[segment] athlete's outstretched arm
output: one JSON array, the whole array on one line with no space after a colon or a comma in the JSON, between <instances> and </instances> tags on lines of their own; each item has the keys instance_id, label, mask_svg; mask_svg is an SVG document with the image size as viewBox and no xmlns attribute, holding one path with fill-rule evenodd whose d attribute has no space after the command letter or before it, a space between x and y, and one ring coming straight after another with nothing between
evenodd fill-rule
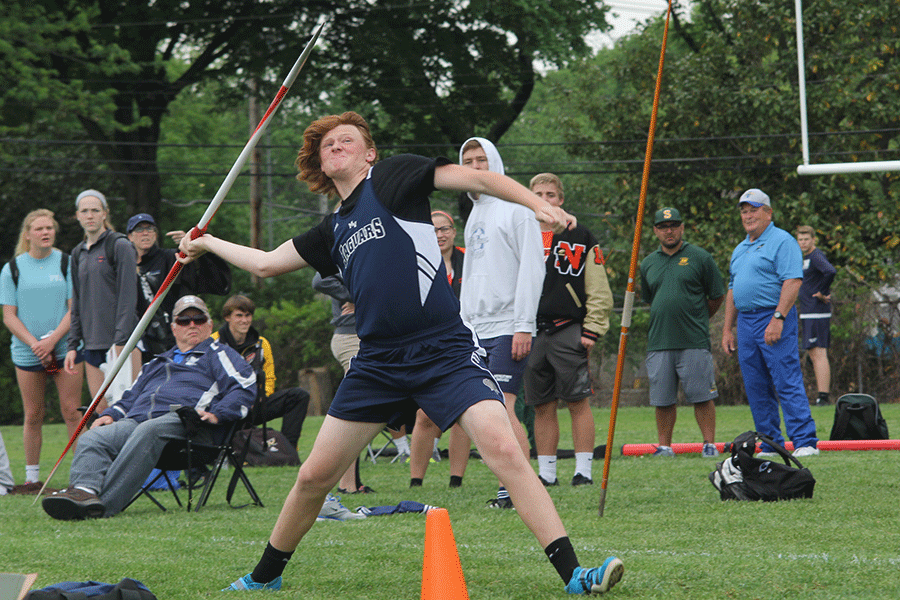
<instances>
[{"instance_id":1,"label":"athlete's outstretched arm","mask_svg":"<svg viewBox=\"0 0 900 600\"><path fill-rule=\"evenodd\" d=\"M212 252L233 265L260 277L269 277L293 271L308 266L307 262L298 254L293 244L292 240L288 240L275 249L269 252L236 244L220 239L208 234L205 234L193 240L187 235L180 241L179 248L187 257L177 259L183 263L188 263L207 252Z\"/></svg>"},{"instance_id":2,"label":"athlete's outstretched arm","mask_svg":"<svg viewBox=\"0 0 900 600\"><path fill-rule=\"evenodd\" d=\"M576 218L560 208L551 205L512 178L489 171L472 169L453 164L440 165L435 170L435 188L442 190L469 192L489 195L526 206L534 211L537 219L552 226L557 233L567 228L574 228L577 222Z\"/></svg>"}]
</instances>

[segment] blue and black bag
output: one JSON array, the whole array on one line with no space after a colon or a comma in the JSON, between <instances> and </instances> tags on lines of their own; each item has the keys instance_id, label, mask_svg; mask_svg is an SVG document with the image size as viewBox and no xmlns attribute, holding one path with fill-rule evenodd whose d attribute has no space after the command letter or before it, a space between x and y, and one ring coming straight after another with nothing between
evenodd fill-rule
<instances>
[{"instance_id":1,"label":"blue and black bag","mask_svg":"<svg viewBox=\"0 0 900 600\"><path fill-rule=\"evenodd\" d=\"M25 596L25 600L84 600L88 598L95 600L157 600L156 596L145 586L141 582L124 577L118 584L103 583L94 581L85 581L81 582L71 581L56 584L40 589L31 591Z\"/></svg>"}]
</instances>

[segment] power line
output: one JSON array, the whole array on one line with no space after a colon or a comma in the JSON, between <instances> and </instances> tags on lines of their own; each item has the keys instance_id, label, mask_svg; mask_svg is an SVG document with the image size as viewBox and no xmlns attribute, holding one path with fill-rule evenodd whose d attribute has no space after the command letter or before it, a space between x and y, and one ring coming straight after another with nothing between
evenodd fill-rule
<instances>
[{"instance_id":1,"label":"power line","mask_svg":"<svg viewBox=\"0 0 900 600\"><path fill-rule=\"evenodd\" d=\"M220 149L231 149L244 148L239 144L180 143L125 141L103 141L44 138L0 137L0 143L44 145L110 146L139 147L154 146L160 148ZM664 137L658 135L655 139L656 144L696 142L730 142L754 139L798 139L798 133L787 132L783 133L768 133L719 136ZM646 144L646 137L621 140L590 140L554 142L500 142L495 145L499 148L621 145ZM867 135L883 135L900 133L900 127L872 129L810 132L811 137L826 138L840 136ZM430 149L438 149L448 147L447 143L405 143L403 144L379 145L379 150ZM293 144L270 144L260 143L257 147L261 149L286 149L297 150L298 146Z\"/></svg>"},{"instance_id":2,"label":"power line","mask_svg":"<svg viewBox=\"0 0 900 600\"><path fill-rule=\"evenodd\" d=\"M699 156L660 158L653 158L655 172L765 169L772 170L794 169L799 158L793 158L790 153L714 156ZM643 158L598 160L541 162L544 171L551 166L559 166L552 170L558 174L575 175L595 175L633 172L643 164ZM80 168L44 168L27 166L28 158L20 158L6 166L0 163L0 172L34 175L44 174L97 175L98 169ZM159 169L154 171L118 169L106 174L127 175L147 175L151 173L160 177L209 177L220 178L225 176L226 172ZM869 150L865 151L834 151L814 153L810 157L817 160L825 158L848 157L863 159L870 157L888 161L899 153L889 151ZM295 171L262 171L260 176L284 179L292 179L297 176ZM536 163L520 163L510 162L507 169L508 174L522 176L533 174L533 170L521 171L514 170ZM238 176L242 178L252 176L248 171Z\"/></svg>"}]
</instances>

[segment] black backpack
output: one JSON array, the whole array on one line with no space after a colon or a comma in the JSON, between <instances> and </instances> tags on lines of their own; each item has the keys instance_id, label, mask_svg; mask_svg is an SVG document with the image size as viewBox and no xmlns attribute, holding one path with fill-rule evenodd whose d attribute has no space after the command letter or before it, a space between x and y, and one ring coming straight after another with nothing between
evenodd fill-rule
<instances>
[{"instance_id":1,"label":"black backpack","mask_svg":"<svg viewBox=\"0 0 900 600\"><path fill-rule=\"evenodd\" d=\"M280 431L265 426L261 427L252 427L238 431L232 441L234 452L243 463L249 466L296 466L302 464L297 451Z\"/></svg>"},{"instance_id":2,"label":"black backpack","mask_svg":"<svg viewBox=\"0 0 900 600\"><path fill-rule=\"evenodd\" d=\"M110 231L104 241L104 250L107 263L115 270L116 261L115 260L115 244L120 239L127 239L126 235L119 232ZM83 244L78 244L72 251L72 259L73 265L77 265L81 253L85 249Z\"/></svg>"},{"instance_id":3,"label":"black backpack","mask_svg":"<svg viewBox=\"0 0 900 600\"><path fill-rule=\"evenodd\" d=\"M888 427L881 413L877 400L872 396L865 394L845 394L836 401L834 422L829 440L866 440L889 439Z\"/></svg>"},{"instance_id":4,"label":"black backpack","mask_svg":"<svg viewBox=\"0 0 900 600\"><path fill-rule=\"evenodd\" d=\"M10 271L14 287L17 287L19 278L19 269L16 260L16 256L9 261ZM63 279L66 279L69 268L69 254L61 251L62 257L61 255L60 269Z\"/></svg>"},{"instance_id":5,"label":"black backpack","mask_svg":"<svg viewBox=\"0 0 900 600\"><path fill-rule=\"evenodd\" d=\"M731 452L731 457L717 464L715 470L709 474L710 481L719 492L722 500L774 501L801 498L811 498L816 481L809 470L805 467L783 447L766 435L749 431L740 435L730 444L726 444L725 450ZM757 458L753 456L758 441L768 444L783 459L784 465L775 460Z\"/></svg>"}]
</instances>

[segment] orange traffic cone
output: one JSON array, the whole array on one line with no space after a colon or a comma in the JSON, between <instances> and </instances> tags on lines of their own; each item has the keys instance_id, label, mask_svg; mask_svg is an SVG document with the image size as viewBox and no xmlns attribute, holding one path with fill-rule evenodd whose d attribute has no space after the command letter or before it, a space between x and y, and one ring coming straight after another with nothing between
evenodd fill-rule
<instances>
[{"instance_id":1,"label":"orange traffic cone","mask_svg":"<svg viewBox=\"0 0 900 600\"><path fill-rule=\"evenodd\" d=\"M421 600L468 600L468 594L447 509L433 508L427 512L422 582Z\"/></svg>"}]
</instances>

